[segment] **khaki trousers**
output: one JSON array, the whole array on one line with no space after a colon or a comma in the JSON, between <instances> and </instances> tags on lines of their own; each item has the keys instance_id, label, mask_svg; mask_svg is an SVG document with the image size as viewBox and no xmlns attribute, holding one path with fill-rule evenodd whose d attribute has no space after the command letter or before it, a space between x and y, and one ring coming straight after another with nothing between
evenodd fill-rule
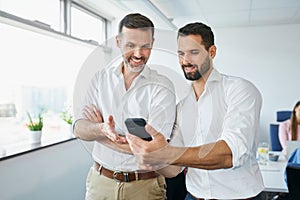
<instances>
[{"instance_id":1,"label":"khaki trousers","mask_svg":"<svg viewBox=\"0 0 300 200\"><path fill-rule=\"evenodd\" d=\"M86 195L85 199L88 200L142 200L140 199L147 200L166 200L166 185L165 180L163 176L158 176L158 177L145 180L141 180L129 182L117 182L113 179L111 179L99 174L94 167L91 167L88 174L86 182Z\"/></svg>"}]
</instances>

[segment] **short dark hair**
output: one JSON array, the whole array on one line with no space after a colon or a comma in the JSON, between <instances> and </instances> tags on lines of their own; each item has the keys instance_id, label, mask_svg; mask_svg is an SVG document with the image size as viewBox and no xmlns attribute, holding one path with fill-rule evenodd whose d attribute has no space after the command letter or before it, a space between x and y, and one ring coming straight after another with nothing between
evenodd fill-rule
<instances>
[{"instance_id":1,"label":"short dark hair","mask_svg":"<svg viewBox=\"0 0 300 200\"><path fill-rule=\"evenodd\" d=\"M119 25L119 34L121 33L124 26L127 28L131 28L133 29L140 28L151 29L152 31L152 36L154 36L154 25L152 21L148 18L147 17L142 15L138 13L127 14L120 22Z\"/></svg>"},{"instance_id":2,"label":"short dark hair","mask_svg":"<svg viewBox=\"0 0 300 200\"><path fill-rule=\"evenodd\" d=\"M201 36L203 41L202 43L205 47L206 51L207 50L213 45L214 45L214 35L210 27L204 24L199 22L194 22L196 23L190 23L186 25L178 30L178 34L177 38L180 36L195 35L199 35Z\"/></svg>"}]
</instances>

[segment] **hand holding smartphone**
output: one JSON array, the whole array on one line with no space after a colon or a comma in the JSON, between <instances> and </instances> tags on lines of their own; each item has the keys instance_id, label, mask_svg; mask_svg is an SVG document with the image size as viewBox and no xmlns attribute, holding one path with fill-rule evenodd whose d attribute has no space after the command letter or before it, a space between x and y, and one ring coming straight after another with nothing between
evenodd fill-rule
<instances>
[{"instance_id":1,"label":"hand holding smartphone","mask_svg":"<svg viewBox=\"0 0 300 200\"><path fill-rule=\"evenodd\" d=\"M128 132L145 140L150 141L152 140L152 138L150 134L145 130L146 121L142 118L128 118L125 120L125 124L128 130Z\"/></svg>"}]
</instances>

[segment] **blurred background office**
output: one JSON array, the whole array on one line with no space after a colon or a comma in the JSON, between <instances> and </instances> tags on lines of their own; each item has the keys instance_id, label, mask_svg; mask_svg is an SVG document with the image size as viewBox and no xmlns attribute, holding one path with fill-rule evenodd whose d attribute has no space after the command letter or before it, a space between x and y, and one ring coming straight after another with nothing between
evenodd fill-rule
<instances>
[{"instance_id":1,"label":"blurred background office","mask_svg":"<svg viewBox=\"0 0 300 200\"><path fill-rule=\"evenodd\" d=\"M81 199L84 188L85 172L90 164L89 153L79 141L68 140L72 137L61 136L68 128L59 115L73 105L73 92L80 73L89 58L102 53L109 54L106 42L111 40L116 33L118 21L126 14L132 12L139 12L151 18L158 30L164 33L170 33L171 37L156 39L168 41L168 51L157 51L152 54L149 63L159 64L173 70L174 77L182 75L177 57L176 44L176 30L188 22L201 21L211 26L216 34L216 45L219 50L215 59L215 66L219 71L243 77L254 83L262 94L263 102L260 125L260 141L270 142L270 123L276 122L276 112L282 110L290 111L299 98L297 87L300 83L299 74L300 36L300 1L294 0L188 0L42 0L0 0L0 95L0 145L1 149L0 174L0 197L6 199L14 199L23 195L23 199L39 199L39 194L33 197L33 193L41 188L43 199L55 199L55 190L65 195L65 199ZM29 143L25 127L27 111L38 113L41 108L46 108L45 125L46 134L40 146ZM77 182L75 197L60 188L68 187L73 182ZM41 178L46 170L54 169L49 177ZM34 154L30 151L37 147L46 147ZM88 76L100 67L95 65ZM19 180L26 180L35 179L26 184ZM58 167L56 163L65 163L64 167ZM67 173L68 169L74 172L73 174ZM158 42L154 48L160 48ZM83 172L76 175L76 170ZM44 158L51 156L46 162ZM71 153L77 151L77 156ZM78 155L83 157L78 161ZM53 185L52 190L46 191ZM59 182L63 185L54 184Z\"/></svg>"}]
</instances>

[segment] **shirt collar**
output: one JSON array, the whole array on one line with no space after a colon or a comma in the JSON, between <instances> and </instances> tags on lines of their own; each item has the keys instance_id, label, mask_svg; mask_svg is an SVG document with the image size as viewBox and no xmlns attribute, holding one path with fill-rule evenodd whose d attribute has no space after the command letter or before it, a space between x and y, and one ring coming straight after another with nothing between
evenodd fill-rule
<instances>
[{"instance_id":1,"label":"shirt collar","mask_svg":"<svg viewBox=\"0 0 300 200\"><path fill-rule=\"evenodd\" d=\"M207 82L211 82L220 81L221 79L221 74L218 72L220 71L218 71L214 68L213 68L210 75L209 76Z\"/></svg>"}]
</instances>

